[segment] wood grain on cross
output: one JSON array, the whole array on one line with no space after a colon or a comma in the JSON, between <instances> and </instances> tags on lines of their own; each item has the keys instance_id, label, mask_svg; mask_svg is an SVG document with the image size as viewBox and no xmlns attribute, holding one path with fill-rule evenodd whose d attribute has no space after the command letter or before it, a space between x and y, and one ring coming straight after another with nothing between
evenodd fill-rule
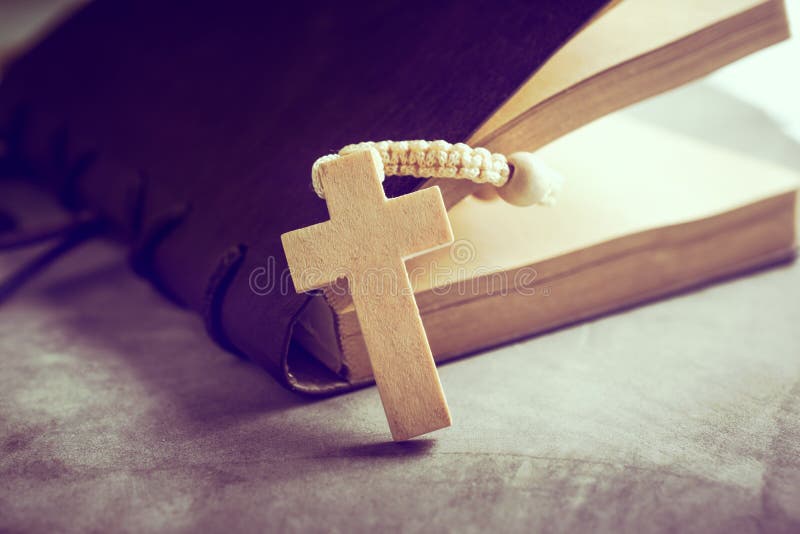
<instances>
[{"instance_id":1,"label":"wood grain on cross","mask_svg":"<svg viewBox=\"0 0 800 534\"><path fill-rule=\"evenodd\" d=\"M404 262L406 258L451 243L454 238L438 186L387 200L382 187L383 169L379 154L373 149L366 149L326 163L320 168L320 180L325 194L330 220L281 235L295 289L301 293L331 285L339 278L346 278L368 351L374 375L393 438L400 441L451 425L450 416Z\"/></svg>"}]
</instances>

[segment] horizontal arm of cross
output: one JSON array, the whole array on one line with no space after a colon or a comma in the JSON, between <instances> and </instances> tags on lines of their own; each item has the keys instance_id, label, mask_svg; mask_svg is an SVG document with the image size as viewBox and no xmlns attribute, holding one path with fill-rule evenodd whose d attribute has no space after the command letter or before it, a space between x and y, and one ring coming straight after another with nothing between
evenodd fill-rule
<instances>
[{"instance_id":1,"label":"horizontal arm of cross","mask_svg":"<svg viewBox=\"0 0 800 534\"><path fill-rule=\"evenodd\" d=\"M403 226L403 231L395 233L400 241L398 245L402 256L406 258L450 244L454 239L447 215L447 211L438 187L430 187L406 195L388 200L388 204L395 217Z\"/></svg>"},{"instance_id":2,"label":"horizontal arm of cross","mask_svg":"<svg viewBox=\"0 0 800 534\"><path fill-rule=\"evenodd\" d=\"M336 233L333 224L329 221L324 222L282 234L281 238L293 282L297 292L307 292L330 285L344 275L342 260L330 254L330 250L320 247L320 242L332 242L336 240Z\"/></svg>"}]
</instances>

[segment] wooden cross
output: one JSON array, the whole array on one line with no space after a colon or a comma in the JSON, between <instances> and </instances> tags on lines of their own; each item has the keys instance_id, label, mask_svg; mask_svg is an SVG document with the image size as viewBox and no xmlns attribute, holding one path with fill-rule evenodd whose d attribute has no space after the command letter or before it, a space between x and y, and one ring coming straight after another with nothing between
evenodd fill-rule
<instances>
[{"instance_id":1,"label":"wooden cross","mask_svg":"<svg viewBox=\"0 0 800 534\"><path fill-rule=\"evenodd\" d=\"M333 284L337 279L346 278L368 352L374 376L394 440L404 440L451 425L451 419L405 266L404 259L452 243L452 232L439 187L432 187L387 200L382 187L383 167L378 153L373 149L366 149L322 164L320 171L320 180L325 194L330 220L283 234L281 238L295 288L299 292L305 292Z\"/></svg>"}]
</instances>

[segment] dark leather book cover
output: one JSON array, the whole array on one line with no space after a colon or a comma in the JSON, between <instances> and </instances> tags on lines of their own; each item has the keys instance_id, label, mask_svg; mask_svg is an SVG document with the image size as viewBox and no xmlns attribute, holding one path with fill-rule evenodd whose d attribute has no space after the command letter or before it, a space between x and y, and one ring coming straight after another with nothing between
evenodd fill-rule
<instances>
[{"instance_id":1,"label":"dark leather book cover","mask_svg":"<svg viewBox=\"0 0 800 534\"><path fill-rule=\"evenodd\" d=\"M329 392L348 386L290 343L292 322L308 298L280 280L287 267L280 243L281 233L327 219L326 207L310 188L310 168L315 159L354 141L421 138L463 141L551 55L608 2L604 0L577 0L429 2L411 6L406 2L161 2L108 0L86 6L12 66L0 84L0 134L7 138L15 164L53 189L70 208L97 211L121 237L132 242L132 265L174 300L202 314L211 336L229 349L264 366L288 386L310 392ZM386 185L388 195L403 194L420 184L416 179L391 179ZM252 273L260 273L260 284L275 282L273 291L252 291Z\"/></svg>"}]
</instances>

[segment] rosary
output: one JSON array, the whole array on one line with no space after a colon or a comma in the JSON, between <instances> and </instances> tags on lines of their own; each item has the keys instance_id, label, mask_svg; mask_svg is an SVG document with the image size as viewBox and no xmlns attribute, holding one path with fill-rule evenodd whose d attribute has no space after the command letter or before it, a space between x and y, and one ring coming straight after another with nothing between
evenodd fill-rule
<instances>
[{"instance_id":1,"label":"rosary","mask_svg":"<svg viewBox=\"0 0 800 534\"><path fill-rule=\"evenodd\" d=\"M281 238L296 292L306 292L325 287L342 278L346 278L367 348L375 380L394 441L402 441L451 425L451 418L405 265L404 259L453 243L453 234L440 190L434 186L391 199L385 196L382 183L386 175L462 179L493 186L501 198L512 205L553 204L562 183L562 178L529 153L519 152L506 156L460 143L417 141L367 142L346 146L339 153L320 157L312 167L312 185L318 196L326 201L331 220L283 234ZM391 273L392 283L385 285L385 273Z\"/></svg>"}]
</instances>

